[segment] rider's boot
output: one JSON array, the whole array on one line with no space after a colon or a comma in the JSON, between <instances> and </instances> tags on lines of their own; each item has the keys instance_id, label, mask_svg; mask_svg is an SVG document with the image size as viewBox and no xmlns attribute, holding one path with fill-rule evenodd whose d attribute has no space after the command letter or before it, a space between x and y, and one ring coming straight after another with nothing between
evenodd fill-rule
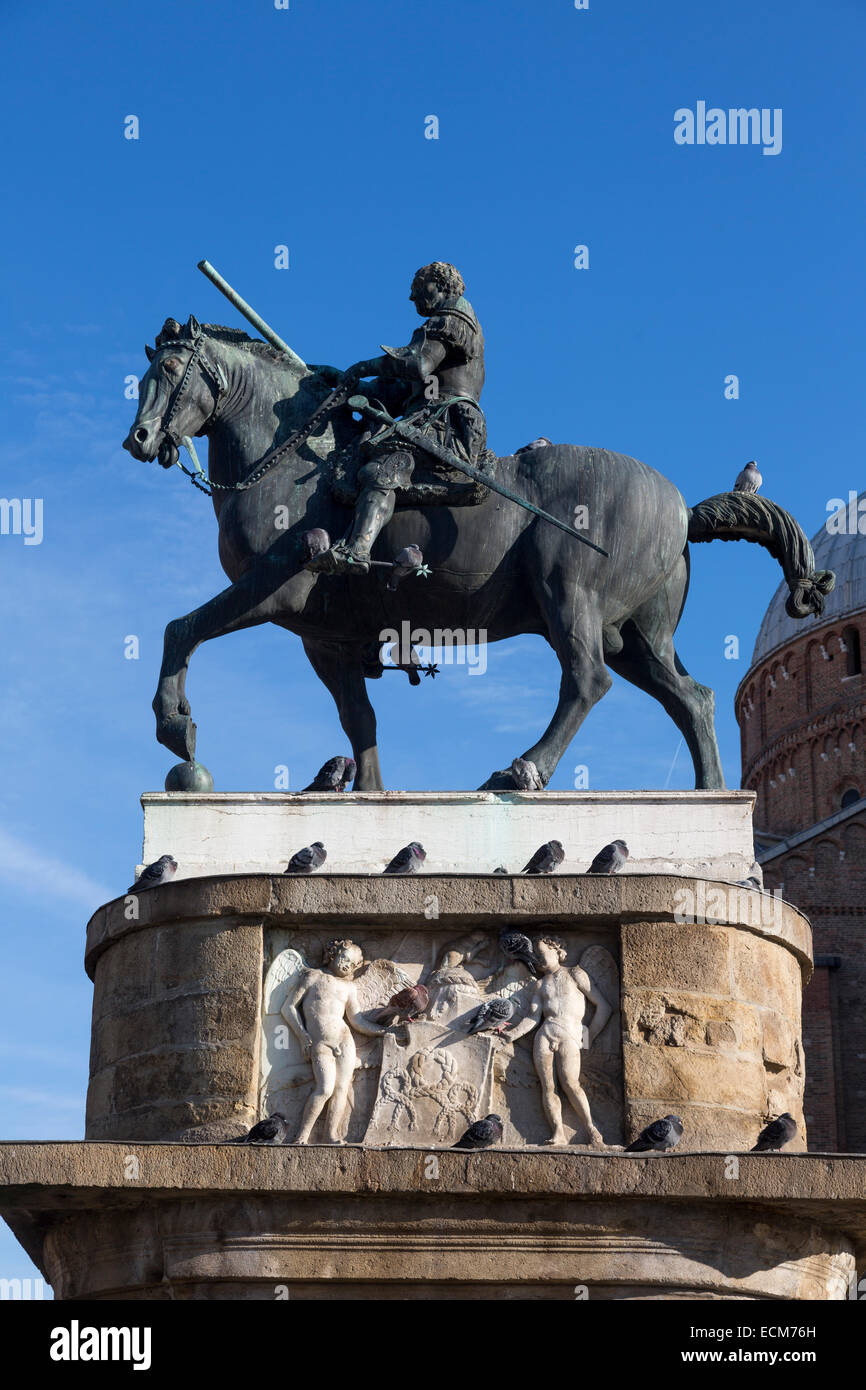
<instances>
[{"instance_id":1,"label":"rider's boot","mask_svg":"<svg viewBox=\"0 0 866 1390\"><path fill-rule=\"evenodd\" d=\"M370 568L370 556L372 547L381 530L390 520L393 515L395 504L395 492L375 487L367 487L361 493L357 503L354 521L348 536L335 543L330 549L317 556L307 564L306 569L328 573L368 573Z\"/></svg>"}]
</instances>

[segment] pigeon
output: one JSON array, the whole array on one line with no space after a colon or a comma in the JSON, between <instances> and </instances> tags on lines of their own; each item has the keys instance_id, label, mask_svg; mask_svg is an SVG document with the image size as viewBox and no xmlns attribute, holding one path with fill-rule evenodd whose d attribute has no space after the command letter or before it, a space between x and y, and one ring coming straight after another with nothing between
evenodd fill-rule
<instances>
[{"instance_id":1,"label":"pigeon","mask_svg":"<svg viewBox=\"0 0 866 1390\"><path fill-rule=\"evenodd\" d=\"M297 851L290 860L287 868L284 872L291 875L307 875L312 873L323 865L327 857L327 852L324 845L321 841L315 841L311 845Z\"/></svg>"},{"instance_id":2,"label":"pigeon","mask_svg":"<svg viewBox=\"0 0 866 1390\"><path fill-rule=\"evenodd\" d=\"M493 876L505 876L508 874L508 870L502 865L495 867L492 871Z\"/></svg>"},{"instance_id":3,"label":"pigeon","mask_svg":"<svg viewBox=\"0 0 866 1390\"><path fill-rule=\"evenodd\" d=\"M427 988L420 983L400 990L391 997L388 1004L379 1010L376 1015L376 1021L383 1024L388 1024L399 1021L413 1021L428 1008L429 994Z\"/></svg>"},{"instance_id":4,"label":"pigeon","mask_svg":"<svg viewBox=\"0 0 866 1390\"><path fill-rule=\"evenodd\" d=\"M313 780L303 791L345 792L349 784L354 780L356 772L356 763L351 757L337 756L329 759L320 769Z\"/></svg>"},{"instance_id":5,"label":"pigeon","mask_svg":"<svg viewBox=\"0 0 866 1390\"><path fill-rule=\"evenodd\" d=\"M525 791L544 790L544 784L536 766L532 761L516 757L512 762L511 769L512 776L518 789Z\"/></svg>"},{"instance_id":6,"label":"pigeon","mask_svg":"<svg viewBox=\"0 0 866 1390\"><path fill-rule=\"evenodd\" d=\"M790 1113L786 1112L766 1125L759 1134L758 1139L750 1152L764 1152L777 1151L797 1135L797 1125Z\"/></svg>"},{"instance_id":7,"label":"pigeon","mask_svg":"<svg viewBox=\"0 0 866 1390\"><path fill-rule=\"evenodd\" d=\"M754 460L748 462L738 475L734 485L733 491L749 494L757 494L762 484L762 477Z\"/></svg>"},{"instance_id":8,"label":"pigeon","mask_svg":"<svg viewBox=\"0 0 866 1390\"><path fill-rule=\"evenodd\" d=\"M387 585L388 590L394 591L403 578L414 571L419 569L423 563L423 555L419 546L413 543L406 546L394 557L393 566Z\"/></svg>"},{"instance_id":9,"label":"pigeon","mask_svg":"<svg viewBox=\"0 0 866 1390\"><path fill-rule=\"evenodd\" d=\"M492 1113L482 1119L475 1121L452 1147L456 1149L464 1149L471 1150L487 1148L502 1138L503 1128L501 1117Z\"/></svg>"},{"instance_id":10,"label":"pigeon","mask_svg":"<svg viewBox=\"0 0 866 1390\"><path fill-rule=\"evenodd\" d=\"M229 1141L236 1144L262 1144L279 1145L284 1144L287 1132L287 1122L282 1112L274 1112L274 1114L254 1125L247 1134Z\"/></svg>"},{"instance_id":11,"label":"pigeon","mask_svg":"<svg viewBox=\"0 0 866 1390\"><path fill-rule=\"evenodd\" d=\"M487 1001L474 1013L467 1029L469 1035L488 1030L494 1031L499 1035L507 1027L514 1013L514 1004L510 998L504 998L494 997Z\"/></svg>"},{"instance_id":12,"label":"pigeon","mask_svg":"<svg viewBox=\"0 0 866 1390\"><path fill-rule=\"evenodd\" d=\"M737 886L755 890L762 891L762 887L758 879L751 876L737 881Z\"/></svg>"},{"instance_id":13,"label":"pigeon","mask_svg":"<svg viewBox=\"0 0 866 1390\"><path fill-rule=\"evenodd\" d=\"M156 887L168 882L174 877L178 867L177 861L170 855L162 855L159 859L145 867L140 876L127 891L133 893Z\"/></svg>"},{"instance_id":14,"label":"pigeon","mask_svg":"<svg viewBox=\"0 0 866 1390\"><path fill-rule=\"evenodd\" d=\"M656 1120L647 1126L632 1143L625 1148L625 1153L653 1151L665 1152L674 1148L681 1138L683 1131L683 1122L678 1116L670 1114L661 1119Z\"/></svg>"},{"instance_id":15,"label":"pigeon","mask_svg":"<svg viewBox=\"0 0 866 1390\"><path fill-rule=\"evenodd\" d=\"M552 442L547 437L541 436L529 443L522 446L516 450L516 455L518 455L535 450L540 448L552 446Z\"/></svg>"},{"instance_id":16,"label":"pigeon","mask_svg":"<svg viewBox=\"0 0 866 1390\"><path fill-rule=\"evenodd\" d=\"M412 842L397 853L384 869L382 873L391 875L400 874L413 874L417 872L420 866L426 860L426 852L420 842Z\"/></svg>"},{"instance_id":17,"label":"pigeon","mask_svg":"<svg viewBox=\"0 0 866 1390\"><path fill-rule=\"evenodd\" d=\"M553 873L556 867L563 862L565 856L562 844L557 840L551 840L538 848L522 871L524 874L535 875L549 874Z\"/></svg>"},{"instance_id":18,"label":"pigeon","mask_svg":"<svg viewBox=\"0 0 866 1390\"><path fill-rule=\"evenodd\" d=\"M500 947L508 958L524 964L534 978L538 978L542 973L541 965L533 949L530 939L522 933L515 931L504 931L500 937L499 942Z\"/></svg>"},{"instance_id":19,"label":"pigeon","mask_svg":"<svg viewBox=\"0 0 866 1390\"><path fill-rule=\"evenodd\" d=\"M588 874L612 875L619 872L629 857L628 847L623 840L619 839L607 845L596 855L587 871Z\"/></svg>"},{"instance_id":20,"label":"pigeon","mask_svg":"<svg viewBox=\"0 0 866 1390\"><path fill-rule=\"evenodd\" d=\"M301 537L301 545L302 561L305 565L329 549L331 544L329 534L324 528L316 527L303 533Z\"/></svg>"}]
</instances>

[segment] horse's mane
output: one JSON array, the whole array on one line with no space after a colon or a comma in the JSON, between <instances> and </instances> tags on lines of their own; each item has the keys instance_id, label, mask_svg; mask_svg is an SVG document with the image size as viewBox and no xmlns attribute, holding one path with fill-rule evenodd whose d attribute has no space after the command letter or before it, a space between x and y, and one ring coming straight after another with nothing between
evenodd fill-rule
<instances>
[{"instance_id":1,"label":"horse's mane","mask_svg":"<svg viewBox=\"0 0 866 1390\"><path fill-rule=\"evenodd\" d=\"M200 324L201 331L210 339L243 349L253 355L275 361L283 359L285 355L264 341L252 338L243 330L213 323ZM166 319L155 341L158 349L168 341L193 342L189 324L182 325L178 320L171 318Z\"/></svg>"},{"instance_id":2,"label":"horse's mane","mask_svg":"<svg viewBox=\"0 0 866 1390\"><path fill-rule=\"evenodd\" d=\"M271 360L277 360L285 356L268 343L261 340L252 338L243 330L217 324L203 323L201 327L208 337L246 350L257 356L265 357Z\"/></svg>"}]
</instances>

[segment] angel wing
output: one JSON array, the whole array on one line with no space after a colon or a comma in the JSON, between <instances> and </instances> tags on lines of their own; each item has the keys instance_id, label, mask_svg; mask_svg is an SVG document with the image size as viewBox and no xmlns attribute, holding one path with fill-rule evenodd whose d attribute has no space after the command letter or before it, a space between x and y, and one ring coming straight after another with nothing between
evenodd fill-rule
<instances>
[{"instance_id":1,"label":"angel wing","mask_svg":"<svg viewBox=\"0 0 866 1390\"><path fill-rule=\"evenodd\" d=\"M312 1074L309 1061L304 1059L300 1045L282 1015L281 1010L289 991L308 967L300 953L293 947L287 947L276 956L267 973L263 994L260 1100L260 1114L269 1114L285 1108L277 1094L288 1091L310 1079Z\"/></svg>"},{"instance_id":2,"label":"angel wing","mask_svg":"<svg viewBox=\"0 0 866 1390\"><path fill-rule=\"evenodd\" d=\"M367 1013L388 1003L393 994L416 983L392 961L387 959L377 959L368 965L366 969L356 977L355 982L360 1011Z\"/></svg>"},{"instance_id":3,"label":"angel wing","mask_svg":"<svg viewBox=\"0 0 866 1390\"><path fill-rule=\"evenodd\" d=\"M592 983L610 1004L613 1018L618 1015L620 996L619 971L612 953L605 947L597 944L586 948L580 957L579 968L588 975ZM587 1046L587 1034L584 1028L584 1046Z\"/></svg>"}]
</instances>

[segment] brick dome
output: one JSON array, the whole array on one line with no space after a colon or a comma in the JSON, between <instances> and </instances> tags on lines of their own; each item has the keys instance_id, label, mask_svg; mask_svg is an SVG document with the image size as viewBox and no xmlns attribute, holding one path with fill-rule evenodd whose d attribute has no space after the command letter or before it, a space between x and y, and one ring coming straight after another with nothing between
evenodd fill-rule
<instances>
[{"instance_id":1,"label":"brick dome","mask_svg":"<svg viewBox=\"0 0 866 1390\"><path fill-rule=\"evenodd\" d=\"M866 1151L866 1108L862 1107L864 1058L866 1054L866 755L866 537L857 528L861 503L866 514L865 494L826 522L812 540L817 568L834 570L836 582L820 619L792 620L785 611L787 584L776 592L761 624L750 668L736 692L735 709L741 733L742 786L757 792L754 820L756 850L767 890L777 890L812 920L816 971L803 1000L803 1039L806 1050L806 1090L804 1110L811 1149Z\"/></svg>"}]
</instances>

